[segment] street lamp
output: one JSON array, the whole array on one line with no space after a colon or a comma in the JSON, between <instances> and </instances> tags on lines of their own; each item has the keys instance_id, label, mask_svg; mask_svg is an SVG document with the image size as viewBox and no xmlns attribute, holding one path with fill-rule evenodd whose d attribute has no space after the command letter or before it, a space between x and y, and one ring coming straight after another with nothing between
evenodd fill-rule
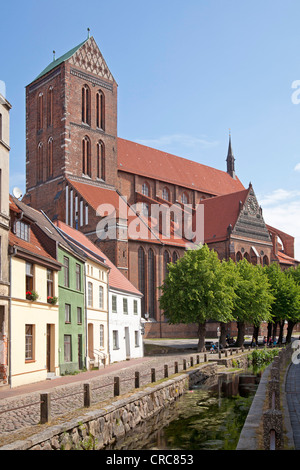
<instances>
[{"instance_id":1,"label":"street lamp","mask_svg":"<svg viewBox=\"0 0 300 470\"><path fill-rule=\"evenodd\" d=\"M221 328L217 327L217 331L218 343L218 351L219 353L220 339L220 329Z\"/></svg>"}]
</instances>

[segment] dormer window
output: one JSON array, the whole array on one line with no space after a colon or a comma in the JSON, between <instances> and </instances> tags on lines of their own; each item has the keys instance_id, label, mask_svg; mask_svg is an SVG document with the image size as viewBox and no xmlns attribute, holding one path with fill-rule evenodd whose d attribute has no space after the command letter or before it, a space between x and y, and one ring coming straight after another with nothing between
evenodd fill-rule
<instances>
[{"instance_id":1,"label":"dormer window","mask_svg":"<svg viewBox=\"0 0 300 470\"><path fill-rule=\"evenodd\" d=\"M181 200L183 205L184 204L188 204L188 197L186 193L184 192L182 195Z\"/></svg>"},{"instance_id":2,"label":"dormer window","mask_svg":"<svg viewBox=\"0 0 300 470\"><path fill-rule=\"evenodd\" d=\"M15 232L17 237L21 239L29 242L30 234L30 228L28 224L22 221L16 221L16 225Z\"/></svg>"},{"instance_id":3,"label":"dormer window","mask_svg":"<svg viewBox=\"0 0 300 470\"><path fill-rule=\"evenodd\" d=\"M145 182L142 186L142 194L146 196L149 196L149 187L148 183Z\"/></svg>"},{"instance_id":4,"label":"dormer window","mask_svg":"<svg viewBox=\"0 0 300 470\"><path fill-rule=\"evenodd\" d=\"M170 192L168 188L166 187L164 187L162 193L162 198L167 201L169 201L170 197Z\"/></svg>"}]
</instances>

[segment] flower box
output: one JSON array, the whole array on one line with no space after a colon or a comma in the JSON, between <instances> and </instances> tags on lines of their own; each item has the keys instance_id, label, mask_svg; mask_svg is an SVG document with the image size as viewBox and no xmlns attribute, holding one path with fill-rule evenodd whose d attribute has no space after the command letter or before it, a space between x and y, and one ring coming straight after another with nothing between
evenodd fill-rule
<instances>
[{"instance_id":1,"label":"flower box","mask_svg":"<svg viewBox=\"0 0 300 470\"><path fill-rule=\"evenodd\" d=\"M39 297L37 293L33 291L27 291L26 294L26 299L32 301L36 301L38 298Z\"/></svg>"},{"instance_id":2,"label":"flower box","mask_svg":"<svg viewBox=\"0 0 300 470\"><path fill-rule=\"evenodd\" d=\"M58 299L57 297L53 296L48 296L47 298L47 302L50 304L55 305L57 303Z\"/></svg>"}]
</instances>

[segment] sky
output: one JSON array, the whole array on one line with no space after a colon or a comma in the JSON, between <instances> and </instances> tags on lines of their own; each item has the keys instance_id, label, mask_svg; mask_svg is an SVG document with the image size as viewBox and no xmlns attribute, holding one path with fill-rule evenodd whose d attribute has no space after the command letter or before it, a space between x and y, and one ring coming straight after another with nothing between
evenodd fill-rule
<instances>
[{"instance_id":1,"label":"sky","mask_svg":"<svg viewBox=\"0 0 300 470\"><path fill-rule=\"evenodd\" d=\"M265 222L295 237L295 255L300 259L300 26L300 0L188 0L184 2L176 0L90 0L86 2L63 0L33 0L9 2L2 0L0 6L1 23L0 36L1 49L0 90L12 105L10 136L10 190L16 186L25 192L25 87L52 61L54 49L57 58L87 38L87 27L97 43L118 85L118 133L119 137L151 146L225 171L230 128L237 175L246 188L251 182L263 212Z\"/></svg>"}]
</instances>

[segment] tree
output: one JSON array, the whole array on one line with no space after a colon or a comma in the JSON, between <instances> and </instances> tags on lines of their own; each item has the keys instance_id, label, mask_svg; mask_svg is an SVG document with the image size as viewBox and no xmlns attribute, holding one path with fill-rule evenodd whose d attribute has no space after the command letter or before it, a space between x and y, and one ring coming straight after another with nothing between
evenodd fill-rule
<instances>
[{"instance_id":1,"label":"tree","mask_svg":"<svg viewBox=\"0 0 300 470\"><path fill-rule=\"evenodd\" d=\"M288 327L286 341L287 343L291 342L292 332L294 327L300 320L300 265L298 265L297 268L292 267L284 271L285 276L289 287L288 288L289 295L285 310L287 318L286 319L288 322Z\"/></svg>"},{"instance_id":2,"label":"tree","mask_svg":"<svg viewBox=\"0 0 300 470\"><path fill-rule=\"evenodd\" d=\"M295 281L292 271L282 271L280 267L277 263L272 263L272 264L264 268L269 280L272 294L275 299L271 308L272 321L274 326L273 331L273 337L276 336L277 325L279 324L279 334L278 343L282 343L283 339L283 332L284 324L286 320L289 322L298 321L297 316L299 316L300 311L299 296L299 289Z\"/></svg>"},{"instance_id":3,"label":"tree","mask_svg":"<svg viewBox=\"0 0 300 470\"><path fill-rule=\"evenodd\" d=\"M237 342L236 343L239 347L243 345L245 332L245 324L250 323L257 327L263 321L268 321L271 317L270 313L271 305L274 299L270 291L270 286L267 275L265 273L262 266L258 265L253 265L245 259L243 259L236 264L238 276L237 280L235 306L234 304L233 314L237 322L238 332Z\"/></svg>"},{"instance_id":4,"label":"tree","mask_svg":"<svg viewBox=\"0 0 300 470\"><path fill-rule=\"evenodd\" d=\"M168 273L161 288L162 292L160 299L160 306L168 318L170 324L185 323L197 323L199 340L198 345L198 351L203 351L205 348L205 342L206 324L207 320L226 322L233 320L232 313L233 301L235 294L234 290L231 284L226 282L226 275L228 272L219 260L216 252L209 250L208 246L204 245L194 250L188 250L183 257L178 260L175 264L170 263L168 266Z\"/></svg>"}]
</instances>

